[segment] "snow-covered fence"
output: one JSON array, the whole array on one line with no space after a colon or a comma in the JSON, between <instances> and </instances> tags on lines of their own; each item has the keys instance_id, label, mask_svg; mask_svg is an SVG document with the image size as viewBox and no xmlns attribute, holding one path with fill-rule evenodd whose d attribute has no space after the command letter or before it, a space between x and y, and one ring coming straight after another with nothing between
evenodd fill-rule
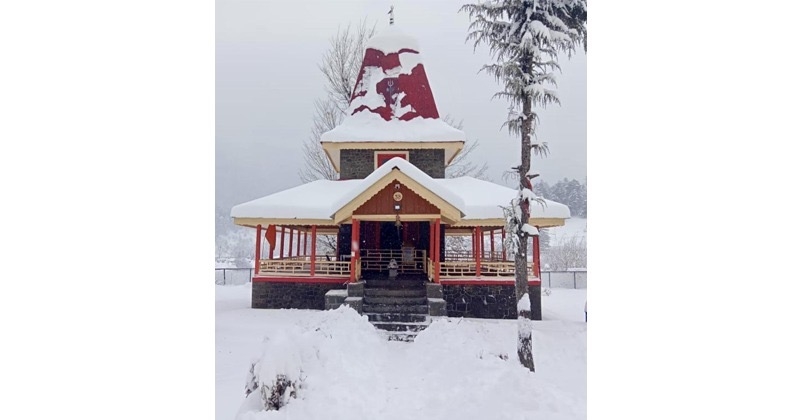
<instances>
[{"instance_id":1,"label":"snow-covered fence","mask_svg":"<svg viewBox=\"0 0 802 420\"><path fill-rule=\"evenodd\" d=\"M549 288L587 289L587 271L583 269L584 270L558 271L542 271L541 276L542 286Z\"/></svg>"},{"instance_id":2,"label":"snow-covered fence","mask_svg":"<svg viewBox=\"0 0 802 420\"><path fill-rule=\"evenodd\" d=\"M215 285L242 285L251 282L253 275L254 268L215 268Z\"/></svg>"}]
</instances>

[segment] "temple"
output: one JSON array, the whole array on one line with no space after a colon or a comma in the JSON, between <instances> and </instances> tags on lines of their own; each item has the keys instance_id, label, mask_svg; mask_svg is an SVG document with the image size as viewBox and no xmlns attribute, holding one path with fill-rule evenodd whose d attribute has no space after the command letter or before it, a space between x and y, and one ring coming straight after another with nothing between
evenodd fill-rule
<instances>
[{"instance_id":1,"label":"temple","mask_svg":"<svg viewBox=\"0 0 802 420\"><path fill-rule=\"evenodd\" d=\"M464 147L465 133L441 121L417 41L392 25L368 41L344 122L320 137L321 145L340 180L318 180L232 207L231 215L236 225L255 228L255 272L252 283L252 308L325 309L346 304L367 315L377 327L410 335L426 325L430 316L458 316L486 318L515 318L514 259L502 246L506 233L502 206L509 206L517 190L471 177L445 178L445 169ZM539 228L561 226L570 215L567 206L546 200L545 206L532 206L530 224ZM532 256L528 269L532 319L541 319L539 244L537 236L532 236Z\"/></svg>"}]
</instances>

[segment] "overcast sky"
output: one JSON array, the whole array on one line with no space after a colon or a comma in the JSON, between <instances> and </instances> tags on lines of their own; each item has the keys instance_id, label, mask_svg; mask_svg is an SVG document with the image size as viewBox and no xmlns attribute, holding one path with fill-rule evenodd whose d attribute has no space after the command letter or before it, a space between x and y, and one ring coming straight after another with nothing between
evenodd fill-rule
<instances>
[{"instance_id":1,"label":"overcast sky","mask_svg":"<svg viewBox=\"0 0 802 420\"><path fill-rule=\"evenodd\" d=\"M441 0L351 0L339 1L217 0L216 27L216 205L227 209L233 205L301 184L298 171L303 164L301 143L309 136L315 98L323 96L323 78L317 66L337 29L365 18L376 23L379 31L387 26L389 5L394 3L396 26L418 39L425 68L441 116L448 114L463 122L467 138L480 141L472 159L485 161L489 164L488 178L503 185L502 172L518 162L519 141L500 128L507 113L507 103L490 98L500 87L491 76L476 71L491 60L484 47L474 53L472 44L464 43L469 23L468 15L456 12L465 1ZM542 124L537 129L538 140L548 141L551 153L546 159L533 158L533 169L550 183L565 177L583 180L586 176L586 55L581 51L576 57L561 59L562 73L558 75L558 90L562 105L538 110Z\"/></svg>"}]
</instances>

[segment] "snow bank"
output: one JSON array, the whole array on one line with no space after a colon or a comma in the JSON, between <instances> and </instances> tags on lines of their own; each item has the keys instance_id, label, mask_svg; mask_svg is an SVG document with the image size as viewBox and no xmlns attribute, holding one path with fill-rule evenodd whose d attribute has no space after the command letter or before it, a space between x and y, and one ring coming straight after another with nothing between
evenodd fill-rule
<instances>
[{"instance_id":1,"label":"snow bank","mask_svg":"<svg viewBox=\"0 0 802 420\"><path fill-rule=\"evenodd\" d=\"M261 357L256 360L253 366L253 376L246 381L246 387L252 391L246 399L237 415L237 419L276 418L264 416L275 413L294 413L300 418L309 418L303 414L305 405L295 401L309 399L314 402L335 394L331 392L348 384L347 389L353 389L354 385L363 382L368 373L376 364L371 361L372 354L360 350L364 348L371 349L384 344L383 339L371 324L350 307L343 306L338 309L326 312L324 317L312 325L294 325L289 328L272 331L271 336L265 337ZM284 406L274 413L265 410L265 397L261 391L262 387L271 387L277 378L285 378L295 385L295 399L285 395L283 399Z\"/></svg>"}]
</instances>

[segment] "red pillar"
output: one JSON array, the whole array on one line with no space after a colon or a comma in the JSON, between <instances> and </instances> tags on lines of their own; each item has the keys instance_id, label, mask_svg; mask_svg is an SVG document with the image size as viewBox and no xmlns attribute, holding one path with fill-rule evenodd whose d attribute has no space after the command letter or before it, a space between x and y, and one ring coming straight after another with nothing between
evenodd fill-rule
<instances>
[{"instance_id":1,"label":"red pillar","mask_svg":"<svg viewBox=\"0 0 802 420\"><path fill-rule=\"evenodd\" d=\"M360 262L359 261L359 220L352 218L351 246L351 281L354 282L358 280L356 277L357 266Z\"/></svg>"},{"instance_id":2,"label":"red pillar","mask_svg":"<svg viewBox=\"0 0 802 420\"><path fill-rule=\"evenodd\" d=\"M480 246L480 256L483 260L484 256L485 250L484 236L484 233L480 226L478 229L479 230L479 234L480 242L479 240Z\"/></svg>"},{"instance_id":3,"label":"red pillar","mask_svg":"<svg viewBox=\"0 0 802 420\"><path fill-rule=\"evenodd\" d=\"M299 228L297 231L297 239L296 252L296 256L300 256L301 255L300 250L301 252L301 231Z\"/></svg>"},{"instance_id":4,"label":"red pillar","mask_svg":"<svg viewBox=\"0 0 802 420\"><path fill-rule=\"evenodd\" d=\"M313 245L316 243L316 225L311 226L311 236L312 244L311 249L310 276L313 277L315 276L316 264L316 246Z\"/></svg>"},{"instance_id":5,"label":"red pillar","mask_svg":"<svg viewBox=\"0 0 802 420\"><path fill-rule=\"evenodd\" d=\"M477 246L477 251L480 251L475 254L476 272L476 277L481 277L481 261L482 251L483 245L481 239L481 232L480 227L474 227L474 237L476 238Z\"/></svg>"},{"instance_id":6,"label":"red pillar","mask_svg":"<svg viewBox=\"0 0 802 420\"><path fill-rule=\"evenodd\" d=\"M280 248L279 259L285 258L284 257L284 248L285 232L285 228L283 225L281 228Z\"/></svg>"},{"instance_id":7,"label":"red pillar","mask_svg":"<svg viewBox=\"0 0 802 420\"><path fill-rule=\"evenodd\" d=\"M540 258L539 239L539 235L534 235L532 240L533 242L532 246L533 250L533 273L539 280L541 275L540 268Z\"/></svg>"},{"instance_id":8,"label":"red pillar","mask_svg":"<svg viewBox=\"0 0 802 420\"><path fill-rule=\"evenodd\" d=\"M495 238L494 233L495 229L491 229L490 232L490 248L491 258L492 260L495 250L495 246L494 241L495 243Z\"/></svg>"},{"instance_id":9,"label":"red pillar","mask_svg":"<svg viewBox=\"0 0 802 420\"><path fill-rule=\"evenodd\" d=\"M434 229L435 233L434 242L434 279L435 283L440 283L440 231L441 227L440 218L436 218L434 224Z\"/></svg>"},{"instance_id":10,"label":"red pillar","mask_svg":"<svg viewBox=\"0 0 802 420\"><path fill-rule=\"evenodd\" d=\"M505 229L503 226L501 229L502 249L502 260L505 261L506 261L506 248L504 244L505 240Z\"/></svg>"},{"instance_id":11,"label":"red pillar","mask_svg":"<svg viewBox=\"0 0 802 420\"><path fill-rule=\"evenodd\" d=\"M289 230L289 240L288 253L288 257L292 257L293 243L293 230L291 227Z\"/></svg>"},{"instance_id":12,"label":"red pillar","mask_svg":"<svg viewBox=\"0 0 802 420\"><path fill-rule=\"evenodd\" d=\"M307 252L307 231L304 231L304 240L303 251L304 255L308 255Z\"/></svg>"},{"instance_id":13,"label":"red pillar","mask_svg":"<svg viewBox=\"0 0 802 420\"><path fill-rule=\"evenodd\" d=\"M262 230L261 224L256 225L256 238L255 253L255 257L254 276L258 275L260 266L261 252Z\"/></svg>"}]
</instances>

